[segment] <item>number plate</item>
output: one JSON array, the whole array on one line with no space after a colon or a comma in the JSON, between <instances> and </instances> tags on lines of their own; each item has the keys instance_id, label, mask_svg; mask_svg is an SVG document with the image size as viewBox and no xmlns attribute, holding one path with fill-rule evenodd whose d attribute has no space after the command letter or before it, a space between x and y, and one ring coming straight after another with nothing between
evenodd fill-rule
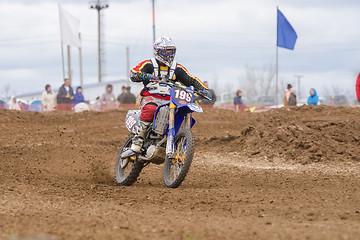
<instances>
[{"instance_id":1,"label":"number plate","mask_svg":"<svg viewBox=\"0 0 360 240\"><path fill-rule=\"evenodd\" d=\"M126 123L125 121L126 127L130 130L128 131L135 132L136 128L135 130L135 126L137 125L137 120L134 116L130 115L128 115L126 119Z\"/></svg>"},{"instance_id":2,"label":"number plate","mask_svg":"<svg viewBox=\"0 0 360 240\"><path fill-rule=\"evenodd\" d=\"M193 101L193 94L184 90L180 89L174 89L174 93L173 98L179 106L180 105L190 103Z\"/></svg>"}]
</instances>

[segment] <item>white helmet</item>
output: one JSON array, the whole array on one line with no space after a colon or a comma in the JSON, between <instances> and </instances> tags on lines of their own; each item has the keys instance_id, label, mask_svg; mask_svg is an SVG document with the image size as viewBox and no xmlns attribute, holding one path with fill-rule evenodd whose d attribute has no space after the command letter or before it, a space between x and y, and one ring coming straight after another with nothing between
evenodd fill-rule
<instances>
[{"instance_id":1,"label":"white helmet","mask_svg":"<svg viewBox=\"0 0 360 240\"><path fill-rule=\"evenodd\" d=\"M176 51L176 47L174 43L169 37L163 36L162 36L154 42L153 49L153 53L155 58L160 62L170 67L174 59Z\"/></svg>"}]
</instances>

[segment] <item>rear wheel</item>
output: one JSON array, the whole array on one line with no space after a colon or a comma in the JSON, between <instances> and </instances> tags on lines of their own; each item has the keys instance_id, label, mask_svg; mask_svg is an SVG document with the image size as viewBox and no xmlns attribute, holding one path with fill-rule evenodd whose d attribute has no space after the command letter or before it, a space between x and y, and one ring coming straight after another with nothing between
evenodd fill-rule
<instances>
[{"instance_id":1,"label":"rear wheel","mask_svg":"<svg viewBox=\"0 0 360 240\"><path fill-rule=\"evenodd\" d=\"M132 143L132 140L134 136L133 134L129 134L127 138L126 138L122 147L117 157L117 161L115 167L115 180L117 184L117 185L124 186L129 186L133 184L137 179L141 171L144 166L144 163L139 161L136 156L130 157L126 159L121 159L121 154L130 148Z\"/></svg>"},{"instance_id":2,"label":"rear wheel","mask_svg":"<svg viewBox=\"0 0 360 240\"><path fill-rule=\"evenodd\" d=\"M166 157L164 166L163 175L165 185L170 188L177 188L182 182L185 178L191 165L194 153L195 147L195 138L192 132L188 129L179 131L175 138L174 145L174 149L175 151L173 159Z\"/></svg>"}]
</instances>

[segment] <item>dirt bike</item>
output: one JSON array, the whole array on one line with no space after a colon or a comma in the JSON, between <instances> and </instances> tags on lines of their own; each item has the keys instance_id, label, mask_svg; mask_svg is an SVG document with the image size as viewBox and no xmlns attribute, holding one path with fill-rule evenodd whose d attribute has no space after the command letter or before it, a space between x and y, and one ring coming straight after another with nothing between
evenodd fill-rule
<instances>
[{"instance_id":1,"label":"dirt bike","mask_svg":"<svg viewBox=\"0 0 360 240\"><path fill-rule=\"evenodd\" d=\"M161 86L170 88L170 102L157 107L153 122L149 127L146 133L141 151L138 155L123 159L121 159L121 154L130 148L139 121L141 110L129 110L127 114L125 124L128 130L131 132L125 140L117 157L115 169L115 178L117 185L130 186L136 181L142 169L150 163L159 164L164 164L163 173L163 177L165 185L170 188L177 188L184 180L189 170L194 155L195 145L195 138L191 130L196 121L192 116L192 112L203 112L201 107L194 103L194 94L210 100L211 98L199 91L196 91L193 86L185 87L178 83L169 81L165 79L158 82Z\"/></svg>"}]
</instances>

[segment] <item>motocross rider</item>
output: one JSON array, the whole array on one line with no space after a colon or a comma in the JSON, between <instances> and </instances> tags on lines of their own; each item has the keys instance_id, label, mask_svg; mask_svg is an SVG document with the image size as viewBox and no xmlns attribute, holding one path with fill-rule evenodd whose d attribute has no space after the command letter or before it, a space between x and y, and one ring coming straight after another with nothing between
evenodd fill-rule
<instances>
[{"instance_id":1,"label":"motocross rider","mask_svg":"<svg viewBox=\"0 0 360 240\"><path fill-rule=\"evenodd\" d=\"M141 82L145 85L140 94L142 97L140 104L141 113L138 127L133 138L131 148L122 154L121 158L126 158L138 154L141 149L147 129L153 120L155 113L157 107L170 101L170 89L166 86L159 85L159 83L153 80L164 76L169 76L169 79L175 81L179 82L187 86L192 86L196 89L201 91L210 98L211 98L208 90L202 82L197 78L189 74L186 68L174 61L176 51L176 47L173 41L169 37L163 36L156 40L153 45L153 50L154 58L142 62L132 69L130 73L130 79L134 82Z\"/></svg>"}]
</instances>

